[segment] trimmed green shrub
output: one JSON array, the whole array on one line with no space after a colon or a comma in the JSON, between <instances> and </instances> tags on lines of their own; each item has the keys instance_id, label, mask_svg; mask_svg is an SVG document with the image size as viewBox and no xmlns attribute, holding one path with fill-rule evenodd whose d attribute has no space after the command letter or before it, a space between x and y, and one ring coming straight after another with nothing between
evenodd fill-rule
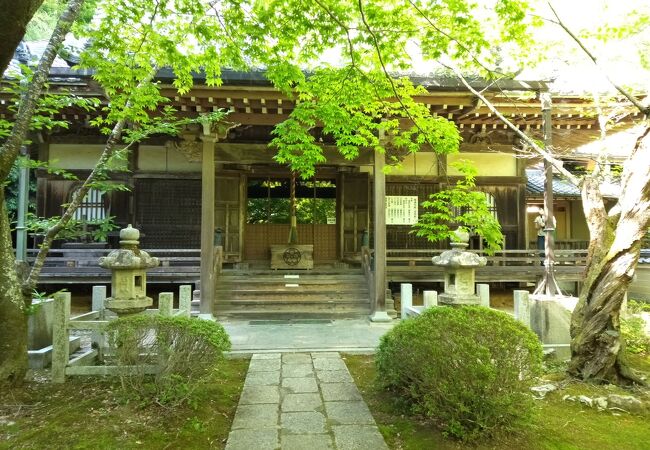
<instances>
[{"instance_id":1,"label":"trimmed green shrub","mask_svg":"<svg viewBox=\"0 0 650 450\"><path fill-rule=\"evenodd\" d=\"M447 435L464 440L471 440L492 435L496 431L509 430L529 421L533 410L532 397L528 393L529 381L541 371L542 349L537 336L530 330L507 314L482 307L438 307L426 310L421 316L401 322L382 338L376 358L378 382L381 386L392 391L408 404L412 413L421 414L437 423Z\"/></svg>"},{"instance_id":2,"label":"trimmed green shrub","mask_svg":"<svg viewBox=\"0 0 650 450\"><path fill-rule=\"evenodd\" d=\"M121 368L120 380L126 392L133 391L144 399L153 397L159 403L179 404L189 400L193 391L199 384L207 379L223 358L223 352L230 349L230 340L224 328L216 322L182 317L139 314L117 319L109 323L107 328L109 357L111 362Z\"/></svg>"}]
</instances>

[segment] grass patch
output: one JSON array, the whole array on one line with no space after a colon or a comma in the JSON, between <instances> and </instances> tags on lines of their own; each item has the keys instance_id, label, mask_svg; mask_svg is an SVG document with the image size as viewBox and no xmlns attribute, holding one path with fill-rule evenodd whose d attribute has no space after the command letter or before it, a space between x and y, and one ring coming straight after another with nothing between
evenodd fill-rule
<instances>
[{"instance_id":1,"label":"grass patch","mask_svg":"<svg viewBox=\"0 0 650 450\"><path fill-rule=\"evenodd\" d=\"M204 383L197 389L195 407L185 406L170 408L150 403L121 400L119 388L114 380L80 377L70 377L65 384L57 385L43 379L27 383L24 387L0 393L0 449L52 449L56 448L75 449L163 449L167 448L218 449L224 448L243 385L249 360L234 359L222 362L209 383Z\"/></svg>"},{"instance_id":2,"label":"grass patch","mask_svg":"<svg viewBox=\"0 0 650 450\"><path fill-rule=\"evenodd\" d=\"M375 384L375 368L373 356L346 355L344 359L357 385L369 407L390 449L462 449L470 447L480 449L563 449L594 449L647 450L650 444L650 415L636 415L606 411L601 412L578 403L561 400L564 395L586 395L590 397L605 396L612 394L630 395L630 392L613 386L598 386L575 382L564 382L561 389L547 395L546 399L536 402L536 418L533 425L517 434L503 435L489 441L479 442L471 446L448 439L439 432L433 423L420 418L407 415L403 406L389 393L379 389ZM650 365L650 357L635 355L630 360L634 367L642 370ZM647 398L649 392L636 390L634 396ZM557 382L558 376L556 371L552 376Z\"/></svg>"}]
</instances>

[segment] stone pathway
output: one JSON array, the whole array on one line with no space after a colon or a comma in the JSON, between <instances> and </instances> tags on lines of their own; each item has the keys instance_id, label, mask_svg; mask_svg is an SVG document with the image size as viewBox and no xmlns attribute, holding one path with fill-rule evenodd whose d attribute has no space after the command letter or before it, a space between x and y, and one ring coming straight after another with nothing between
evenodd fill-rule
<instances>
[{"instance_id":1,"label":"stone pathway","mask_svg":"<svg viewBox=\"0 0 650 450\"><path fill-rule=\"evenodd\" d=\"M244 386L225 450L319 450L323 449L354 450L370 449L379 450L388 449L345 364L337 352L315 353L277 353L253 354Z\"/></svg>"}]
</instances>

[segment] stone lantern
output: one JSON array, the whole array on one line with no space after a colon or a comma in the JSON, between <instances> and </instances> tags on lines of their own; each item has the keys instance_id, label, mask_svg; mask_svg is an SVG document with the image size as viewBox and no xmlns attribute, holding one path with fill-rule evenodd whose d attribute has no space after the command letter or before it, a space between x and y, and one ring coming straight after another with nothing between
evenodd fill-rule
<instances>
[{"instance_id":1,"label":"stone lantern","mask_svg":"<svg viewBox=\"0 0 650 450\"><path fill-rule=\"evenodd\" d=\"M456 241L451 243L452 249L445 251L440 255L432 258L433 265L444 267L444 292L438 296L439 303L453 306L464 305L476 305L480 304L480 299L475 293L475 268L486 265L487 259L470 252L464 251L468 245L469 237L468 232L458 228L454 233L456 237Z\"/></svg>"},{"instance_id":2,"label":"stone lantern","mask_svg":"<svg viewBox=\"0 0 650 450\"><path fill-rule=\"evenodd\" d=\"M105 300L105 307L114 312L119 316L133 314L140 312L153 304L152 298L146 296L146 270L160 265L157 257L152 257L146 252L139 249L139 242L140 232L129 224L127 228L120 230L120 249L111 251L106 257L100 258L99 265L112 271L112 296Z\"/></svg>"}]
</instances>

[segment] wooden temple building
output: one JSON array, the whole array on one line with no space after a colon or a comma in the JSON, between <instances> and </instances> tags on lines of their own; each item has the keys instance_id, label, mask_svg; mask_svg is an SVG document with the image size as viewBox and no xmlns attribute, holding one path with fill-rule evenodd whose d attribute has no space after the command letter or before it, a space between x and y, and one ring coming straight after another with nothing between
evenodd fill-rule
<instances>
[{"instance_id":1,"label":"wooden temple building","mask_svg":"<svg viewBox=\"0 0 650 450\"><path fill-rule=\"evenodd\" d=\"M270 272L271 246L286 244L289 228L287 213L291 172L273 159L274 151L268 147L273 127L288 118L296 103L272 87L261 72L224 72L221 87L206 87L199 78L194 89L181 96L171 86L171 74L163 71L159 76L164 94L181 115L193 117L218 108L231 111L226 120L239 124L221 136L200 128L188 129L180 137L158 136L134 145L124 169L113 174L111 179L129 187L130 191L90 192L76 218L113 217L119 227L131 224L142 232L141 247L153 253L166 251L168 266L160 268L161 281L201 281L201 312L218 314L239 311L262 313L260 286L264 285L264 298L282 312L302 311L310 305L321 311L369 314L384 310L387 282L441 280L429 262L431 253L443 247L410 234L412 220L422 213L420 202L456 180L459 174L451 164L461 158L475 162L478 172L477 183L502 226L505 250L520 264L495 262L492 274L483 275L485 281L533 281L540 271L539 262L531 262L528 242L535 240L526 208L541 202L530 192L525 170L535 161L518 155L520 140L456 80L444 78L414 78L415 82L427 88L428 93L417 98L435 114L455 122L464 138L458 154L442 156L425 147L415 154L401 155L401 163L384 174L385 157L367 150L354 161L345 160L323 135L326 162L318 166L313 180L298 180L295 189L303 214L298 215L298 244L309 246L311 255L284 255L286 265L297 258L313 259L314 270ZM70 121L70 129L53 131L31 146L31 156L72 172L82 180L95 165L106 138L88 125L94 113L70 108L60 112L60 118ZM522 130L541 135L542 115L537 93L548 90L546 84L503 80L490 87L476 83L503 113ZM555 142L569 149L577 136L585 140L598 131L598 122L581 97L554 97L552 115ZM80 183L37 170L37 215L58 216ZM88 73L54 67L50 79L51 88L67 89L78 95L104 97ZM68 262L50 273L44 271L44 281L83 280L101 281L101 269ZM579 208L572 209L558 227L564 240L586 240L586 228ZM581 266L566 271L566 279L578 279ZM8 117L7 102L2 100L0 115ZM298 287L306 306L292 296ZM479 250L481 244L476 238L471 246ZM56 250L53 257L70 258ZM294 284L287 276L301 277Z\"/></svg>"}]
</instances>

